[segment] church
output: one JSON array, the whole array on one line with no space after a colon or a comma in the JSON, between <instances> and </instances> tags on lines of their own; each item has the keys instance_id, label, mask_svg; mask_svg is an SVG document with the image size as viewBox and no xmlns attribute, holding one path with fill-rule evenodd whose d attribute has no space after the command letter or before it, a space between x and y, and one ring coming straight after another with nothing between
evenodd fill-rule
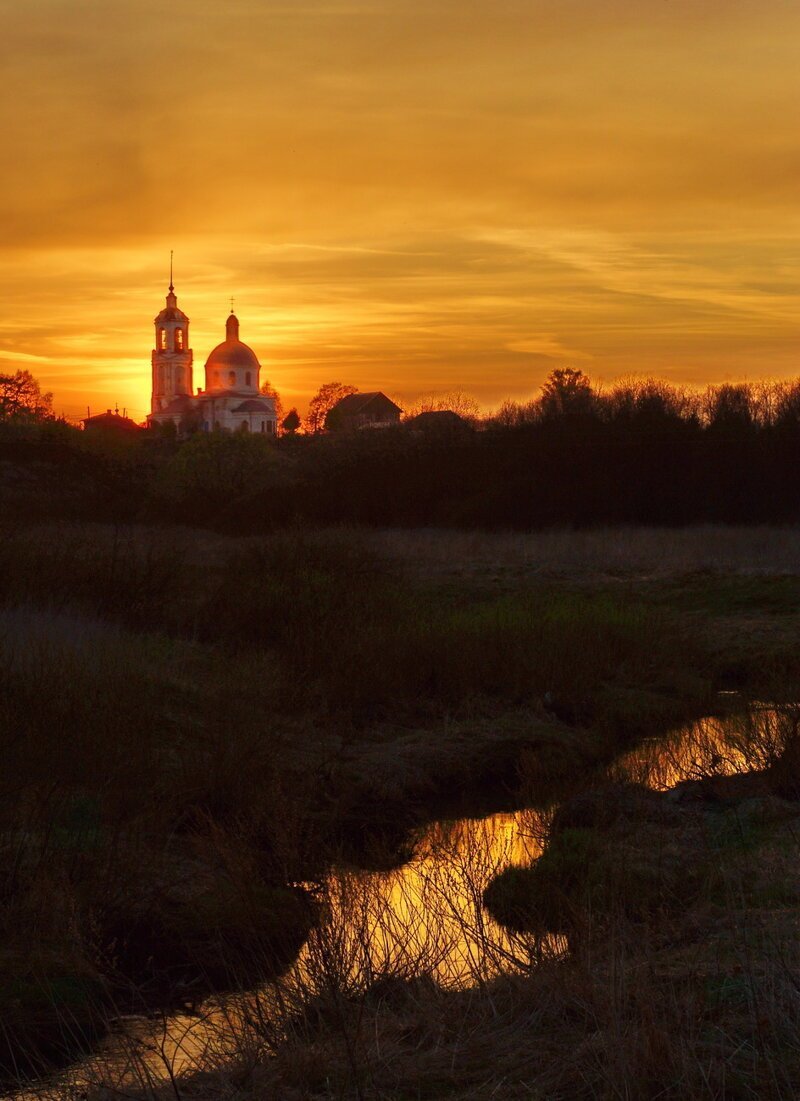
<instances>
[{"instance_id":1,"label":"church","mask_svg":"<svg viewBox=\"0 0 800 1101\"><path fill-rule=\"evenodd\" d=\"M274 436L277 431L277 417L274 401L259 392L260 363L254 351L239 339L239 321L232 310L226 322L225 339L212 350L205 363L205 388L193 389L193 352L189 345L189 317L179 308L171 277L165 306L155 318L155 347L152 353L152 385L151 408L148 423L153 425L173 424L181 432L193 426L206 431L218 430L255 432Z\"/></svg>"}]
</instances>

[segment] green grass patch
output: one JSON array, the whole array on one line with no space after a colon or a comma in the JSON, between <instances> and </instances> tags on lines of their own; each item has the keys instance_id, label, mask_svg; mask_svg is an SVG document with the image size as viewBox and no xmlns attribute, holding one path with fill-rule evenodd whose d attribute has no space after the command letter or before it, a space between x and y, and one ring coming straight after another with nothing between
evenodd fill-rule
<instances>
[{"instance_id":1,"label":"green grass patch","mask_svg":"<svg viewBox=\"0 0 800 1101\"><path fill-rule=\"evenodd\" d=\"M759 614L774 616L796 615L800 610L800 577L792 575L778 576L726 575L708 571L696 571L671 581L663 589L663 600L671 606L689 611L700 611L720 616Z\"/></svg>"}]
</instances>

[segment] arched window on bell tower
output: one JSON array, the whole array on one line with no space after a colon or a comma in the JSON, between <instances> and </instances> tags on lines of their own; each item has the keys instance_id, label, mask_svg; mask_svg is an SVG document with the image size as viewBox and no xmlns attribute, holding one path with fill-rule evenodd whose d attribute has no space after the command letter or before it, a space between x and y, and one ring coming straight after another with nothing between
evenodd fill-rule
<instances>
[{"instance_id":1,"label":"arched window on bell tower","mask_svg":"<svg viewBox=\"0 0 800 1101\"><path fill-rule=\"evenodd\" d=\"M174 350L177 352L183 352L185 347L184 332L183 328L177 328L175 331L175 343Z\"/></svg>"},{"instance_id":2,"label":"arched window on bell tower","mask_svg":"<svg viewBox=\"0 0 800 1101\"><path fill-rule=\"evenodd\" d=\"M159 330L159 336L158 340L159 346L159 350L163 351L167 351L167 331L164 327Z\"/></svg>"}]
</instances>

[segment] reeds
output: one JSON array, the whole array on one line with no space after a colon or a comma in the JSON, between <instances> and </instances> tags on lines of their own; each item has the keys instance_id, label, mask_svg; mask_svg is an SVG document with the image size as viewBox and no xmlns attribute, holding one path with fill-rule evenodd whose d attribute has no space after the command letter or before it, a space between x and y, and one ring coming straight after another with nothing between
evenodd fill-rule
<instances>
[{"instance_id":1,"label":"reeds","mask_svg":"<svg viewBox=\"0 0 800 1101\"><path fill-rule=\"evenodd\" d=\"M416 888L411 899L390 891L377 899L367 885L331 880L332 897L320 899L324 916L292 973L255 994L214 1006L194 1020L179 1019L123 1044L106 1068L96 1060L88 1073L95 1091L114 1081L129 1096L166 1095L199 1099L313 1098L384 1099L405 1097L594 1099L641 1098L790 1101L800 1080L800 958L785 910L752 890L753 874L775 849L785 850L786 868L796 859L797 809L747 850L706 836L696 821L680 832L685 863L701 862L693 889L632 920L623 907L584 912L578 925L584 932L602 920L603 936L574 938L568 957L533 936L518 935L511 958L477 903L458 910L461 937L470 939L474 951L460 954L459 981L453 985L439 969L452 944L454 892L433 887L425 895L426 938L421 944ZM460 878L460 898L479 899L488 869L480 836L440 837L438 876L443 887L450 875ZM381 954L384 931L398 950ZM629 836L627 844L642 847L653 839ZM385 901L391 897L392 923L387 927Z\"/></svg>"},{"instance_id":2,"label":"reeds","mask_svg":"<svg viewBox=\"0 0 800 1101\"><path fill-rule=\"evenodd\" d=\"M622 667L643 671L655 647L664 661L675 641L663 614L636 601L535 586L520 587L513 595L483 594L468 598L395 574L389 561L355 533L277 535L261 541L218 543L207 555L178 538L118 530L91 532L67 531L8 534L0 542L0 599L61 611L77 609L135 630L198 641L237 653L267 654L274 709L322 711L356 719L407 718L407 713L462 710L480 701L526 702L546 695L570 700L577 714L597 687Z\"/></svg>"},{"instance_id":3,"label":"reeds","mask_svg":"<svg viewBox=\"0 0 800 1101\"><path fill-rule=\"evenodd\" d=\"M86 1018L64 1030L91 1036L96 995L104 1014L182 1002L196 1010L213 987L250 988L295 953L311 919L287 897L287 884L318 882L336 850L344 817L357 834L368 821L358 799L372 793L373 822L391 817L397 844L450 785L487 784L499 750L485 729L514 730L505 794L520 781L519 752L526 746L537 799L609 758L633 735L689 714L708 698L709 657L694 632L661 601L549 579L566 537L506 542L475 536L470 554L450 535L439 561L431 537L290 531L251 541L122 528L7 530L0 542L0 732L5 764L0 812L0 918L8 950L0 960L0 1000L31 975L24 947L28 928L49 948L39 969L52 990L63 977L85 981ZM646 1083L671 1074L694 1099L703 1065L715 1090L739 1058L739 1019L730 1024L730 1040L709 1045L710 1013L681 962L660 1008L651 1008L654 959L635 951L625 908L603 954L556 963L545 934L519 934L512 944L488 927L482 899L488 868L474 876L474 907L447 922L448 874L458 866L442 839L443 879L429 882L423 900L434 935L420 948L419 926L388 925L346 877L339 886L349 932L324 919L309 939L304 972L256 999L224 1003L232 1027L206 1029L202 1057L186 1056L195 1017L170 1018L169 1035L129 1049L144 1092L160 1089L152 1059L160 1060L174 1096L186 1089L179 1072L218 1068L198 1095L384 1097L461 1090L461 1096L635 1097L635 1063L646 1068ZM441 989L442 968L457 932L480 948L465 964L467 991ZM627 553L632 570L647 570L658 549L655 535ZM576 555L625 558L618 533L612 555L599 534ZM670 1040L678 1028L704 1055L694 1062ZM376 927L398 948L378 961L374 951ZM543 758L556 745L564 750L551 777ZM334 883L316 905L336 914ZM772 969L768 980L785 1001L789 988ZM755 1072L745 1067L741 1094L751 1096ZM777 1075L772 1047L757 1066ZM369 763L381 753L381 789ZM46 1054L30 1052L29 1064L41 1070ZM475 586L451 585L462 570ZM785 1020L797 1018L790 998Z\"/></svg>"}]
</instances>

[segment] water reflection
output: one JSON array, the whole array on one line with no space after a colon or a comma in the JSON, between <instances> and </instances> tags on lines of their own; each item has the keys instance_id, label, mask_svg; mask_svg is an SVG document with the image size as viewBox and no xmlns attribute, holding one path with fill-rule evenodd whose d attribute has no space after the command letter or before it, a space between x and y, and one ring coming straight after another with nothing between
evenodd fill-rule
<instances>
[{"instance_id":1,"label":"water reflection","mask_svg":"<svg viewBox=\"0 0 800 1101\"><path fill-rule=\"evenodd\" d=\"M778 708L757 704L749 712L721 717L707 717L679 729L666 736L642 743L629 753L618 759L610 771L614 779L643 784L656 790L667 790L686 780L697 780L716 775L728 775L767 768L777 760L785 748L787 739L797 733L800 710L794 707Z\"/></svg>"},{"instance_id":2,"label":"water reflection","mask_svg":"<svg viewBox=\"0 0 800 1101\"><path fill-rule=\"evenodd\" d=\"M231 1059L246 1036L279 1040L280 1025L310 997L341 991L344 995L359 993L386 979L401 979L425 974L447 988L462 988L487 981L501 973L528 968L545 955L564 951L563 940L509 932L492 919L481 903L484 890L492 878L511 865L527 865L540 854L547 822L542 812L530 809L483 818L433 824L418 834L411 862L390 871L366 873L353 869L334 869L320 889L322 916L287 975L253 994L208 1004L202 1018L174 1015L156 1031L151 1021L127 1022L124 1034L107 1043L105 1050L83 1065L81 1074L121 1089L143 1078L183 1074Z\"/></svg>"},{"instance_id":3,"label":"water reflection","mask_svg":"<svg viewBox=\"0 0 800 1101\"><path fill-rule=\"evenodd\" d=\"M162 1079L226 1061L240 1052L244 1036L279 1043L281 1023L311 994L357 993L384 979L427 975L446 987L461 988L487 981L501 973L527 969L544 955L564 951L562 941L511 933L494 921L482 905L482 893L491 880L510 865L529 865L541 852L548 819L542 811L526 810L432 825L418 834L412 861L391 871L367 873L351 869L334 869L319 890L323 917L284 978L254 994L208 1003L202 1017L173 1016L156 1029L151 1021L129 1022L120 1036L110 1038L103 1051L72 1074L74 1083L98 1078L118 1088L147 1079ZM611 770L613 778L665 790L684 780L766 767L779 756L788 736L797 730L799 712L758 707L744 716L702 719L656 741L645 743L618 760Z\"/></svg>"},{"instance_id":4,"label":"water reflection","mask_svg":"<svg viewBox=\"0 0 800 1101\"><path fill-rule=\"evenodd\" d=\"M324 941L328 953L334 942L338 969L360 988L387 976L427 974L446 987L461 987L490 979L503 970L528 966L544 946L507 932L491 918L482 905L483 890L498 873L511 865L528 865L540 854L546 825L545 816L536 809L432 825L419 836L411 862L386 874L339 870L330 876L326 885L326 916L321 928L311 935L297 965L304 979L325 971L318 941Z\"/></svg>"}]
</instances>

